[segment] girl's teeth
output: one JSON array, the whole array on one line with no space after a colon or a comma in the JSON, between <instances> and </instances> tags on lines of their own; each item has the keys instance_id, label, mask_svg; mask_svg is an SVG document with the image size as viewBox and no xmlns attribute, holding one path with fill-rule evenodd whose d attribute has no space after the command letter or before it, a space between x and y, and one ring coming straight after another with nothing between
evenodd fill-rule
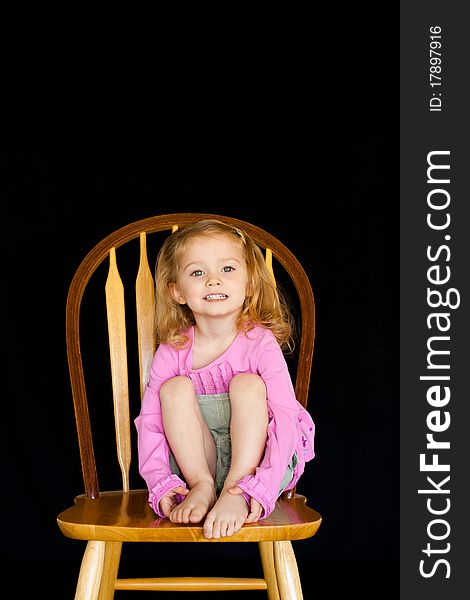
<instances>
[{"instance_id":1,"label":"girl's teeth","mask_svg":"<svg viewBox=\"0 0 470 600\"><path fill-rule=\"evenodd\" d=\"M226 298L226 295L224 294L212 294L214 295L210 295L206 296L206 299L210 300L215 299L222 299Z\"/></svg>"}]
</instances>

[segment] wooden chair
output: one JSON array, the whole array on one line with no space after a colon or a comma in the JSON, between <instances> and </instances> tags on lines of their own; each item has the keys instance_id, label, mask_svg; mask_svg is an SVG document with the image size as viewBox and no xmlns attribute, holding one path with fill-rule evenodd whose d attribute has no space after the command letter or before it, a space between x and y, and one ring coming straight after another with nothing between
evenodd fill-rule
<instances>
[{"instance_id":1,"label":"wooden chair","mask_svg":"<svg viewBox=\"0 0 470 600\"><path fill-rule=\"evenodd\" d=\"M317 532L322 517L306 505L306 498L292 491L282 494L269 518L245 526L231 537L208 541L202 534L202 524L173 524L167 519L158 518L149 506L147 489L130 489L129 476L131 461L131 423L137 414L130 415L124 288L117 266L116 256L118 248L140 237L140 262L135 286L136 296L138 365L141 397L155 350L153 327L154 283L147 259L147 243L151 234L170 235L171 231L203 218L218 218L244 229L266 252L266 260L271 266L273 256L286 271L298 293L301 319L301 338L299 347L295 388L298 400L306 407L314 342L314 299L309 281L299 262L279 240L258 227L238 219L206 214L181 213L157 216L132 223L112 233L95 246L78 267L70 286L66 310L66 342L85 492L75 498L74 506L62 512L56 520L64 536L88 542L83 557L75 599L112 599L116 590L195 591L233 590L267 590L269 600L302 599L301 583L291 541L309 538ZM99 491L90 420L92 404L88 405L82 358L79 324L80 308L86 286L99 265L109 258L109 270L105 288L108 325L114 418L118 461L122 475L122 491ZM264 578L174 577L120 579L118 573L123 542L188 542L203 543L258 542ZM129 340L129 323L135 323L135 317L127 320Z\"/></svg>"}]
</instances>

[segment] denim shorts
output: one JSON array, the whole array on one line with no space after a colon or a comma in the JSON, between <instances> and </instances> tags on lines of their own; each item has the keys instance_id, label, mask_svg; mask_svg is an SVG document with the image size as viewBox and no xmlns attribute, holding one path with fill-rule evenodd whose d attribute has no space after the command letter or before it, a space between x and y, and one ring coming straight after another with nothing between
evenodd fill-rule
<instances>
[{"instance_id":1,"label":"denim shorts","mask_svg":"<svg viewBox=\"0 0 470 600\"><path fill-rule=\"evenodd\" d=\"M196 396L198 400L201 411L215 442L217 459L216 464L215 486L218 494L221 492L230 467L231 459L231 449L230 428L231 406L228 392L219 394L201 395ZM295 453L288 465L280 486L279 495L285 489L292 480L294 476L294 470L297 463L297 456ZM181 472L172 453L170 453L170 461L171 471L181 477Z\"/></svg>"}]
</instances>

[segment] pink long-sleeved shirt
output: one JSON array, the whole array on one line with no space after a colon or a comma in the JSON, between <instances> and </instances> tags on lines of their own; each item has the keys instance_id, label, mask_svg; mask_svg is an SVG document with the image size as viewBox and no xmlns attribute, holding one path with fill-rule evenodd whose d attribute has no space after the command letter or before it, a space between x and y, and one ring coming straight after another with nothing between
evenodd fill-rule
<instances>
[{"instance_id":1,"label":"pink long-sleeved shirt","mask_svg":"<svg viewBox=\"0 0 470 600\"><path fill-rule=\"evenodd\" d=\"M149 381L145 389L140 416L135 419L138 437L139 471L149 490L149 504L159 516L164 516L159 505L160 499L175 487L187 485L179 477L171 472L169 459L170 449L164 433L159 394L160 387L165 381L176 376L188 376L193 383L197 394L215 394L228 392L230 381L236 374L247 373L258 374L263 380L267 389L268 421L267 440L263 459L253 475L248 475L237 482L248 501L251 496L263 506L262 518L267 517L272 511L278 498L281 481L295 451L298 459L292 480L286 489L293 489L304 470L305 463L314 457L314 424L310 415L296 399L285 359L273 332L257 325L252 331L239 333L230 346L223 354L206 366L198 369L192 369L192 347L194 339L194 327L189 328L190 341L184 349L178 350L166 344L160 344L152 362Z\"/></svg>"}]
</instances>

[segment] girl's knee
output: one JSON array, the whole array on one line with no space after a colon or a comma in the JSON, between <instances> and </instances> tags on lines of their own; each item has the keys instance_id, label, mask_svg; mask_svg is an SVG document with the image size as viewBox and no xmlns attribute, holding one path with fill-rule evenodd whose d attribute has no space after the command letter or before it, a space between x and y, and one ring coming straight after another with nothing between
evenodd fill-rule
<instances>
[{"instance_id":1,"label":"girl's knee","mask_svg":"<svg viewBox=\"0 0 470 600\"><path fill-rule=\"evenodd\" d=\"M161 401L166 402L171 401L176 398L180 400L185 397L189 397L192 399L194 395L194 387L192 382L187 376L176 376L164 382L160 388L160 397Z\"/></svg>"},{"instance_id":2,"label":"girl's knee","mask_svg":"<svg viewBox=\"0 0 470 600\"><path fill-rule=\"evenodd\" d=\"M255 374L247 373L245 374L238 374L233 377L230 383L230 394L238 395L240 393L252 395L257 395L263 398L266 398L266 389L265 384L261 377Z\"/></svg>"}]
</instances>

